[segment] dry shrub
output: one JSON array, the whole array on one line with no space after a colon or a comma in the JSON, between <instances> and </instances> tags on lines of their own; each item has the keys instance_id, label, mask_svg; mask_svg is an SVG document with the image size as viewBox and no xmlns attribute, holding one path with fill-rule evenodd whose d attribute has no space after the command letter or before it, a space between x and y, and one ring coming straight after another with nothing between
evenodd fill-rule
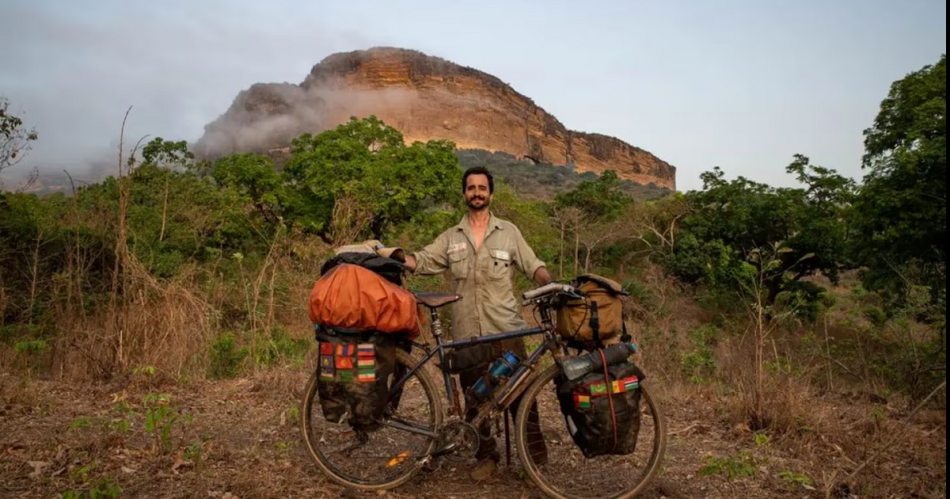
<instances>
[{"instance_id":1,"label":"dry shrub","mask_svg":"<svg viewBox=\"0 0 950 499\"><path fill-rule=\"evenodd\" d=\"M34 384L25 379L15 377L4 373L0 373L0 412L11 406L30 406L39 404L42 399L42 392L36 388Z\"/></svg>"},{"instance_id":2,"label":"dry shrub","mask_svg":"<svg viewBox=\"0 0 950 499\"><path fill-rule=\"evenodd\" d=\"M821 418L816 409L821 406L821 402L808 382L788 374L774 374L766 378L766 396L762 414L757 414L755 396L754 373L750 373L748 380L737 385L737 392L730 401L728 411L730 422L734 427L739 426L747 427L755 431L767 431L773 435L790 436L799 435L813 430Z\"/></svg>"},{"instance_id":3,"label":"dry shrub","mask_svg":"<svg viewBox=\"0 0 950 499\"><path fill-rule=\"evenodd\" d=\"M57 350L59 357L55 361L63 376L74 379L105 378L117 374L126 374L137 368L149 366L176 378L186 375L196 376L203 374L205 364L203 355L213 336L213 308L187 286L195 274L187 271L174 281L167 283L159 282L136 265L133 269L122 300L114 310L104 310L97 314L65 321Z\"/></svg>"},{"instance_id":4,"label":"dry shrub","mask_svg":"<svg viewBox=\"0 0 950 499\"><path fill-rule=\"evenodd\" d=\"M715 348L717 362L721 376L734 390L726 402L728 424L734 428L740 427L755 431L766 431L775 436L796 436L815 430L825 417L822 409L823 403L811 382L812 374L793 367L791 360L776 355L768 360L764 387L765 401L760 414L756 408L756 370L752 345L733 340L725 340Z\"/></svg>"},{"instance_id":5,"label":"dry shrub","mask_svg":"<svg viewBox=\"0 0 950 499\"><path fill-rule=\"evenodd\" d=\"M627 327L636 342L641 348L640 361L668 379L678 381L687 381L679 369L681 354L691 348L691 344L688 332L711 321L711 316L706 312L671 279L665 273L659 265L648 264L633 281L626 275L617 276L632 288L630 297L624 301L624 313L628 320Z\"/></svg>"}]
</instances>

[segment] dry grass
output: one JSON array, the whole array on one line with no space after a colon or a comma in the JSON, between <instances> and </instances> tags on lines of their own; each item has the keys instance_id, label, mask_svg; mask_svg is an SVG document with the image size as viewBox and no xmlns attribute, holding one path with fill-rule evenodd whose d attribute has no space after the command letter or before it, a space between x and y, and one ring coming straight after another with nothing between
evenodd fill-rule
<instances>
[{"instance_id":1,"label":"dry grass","mask_svg":"<svg viewBox=\"0 0 950 499\"><path fill-rule=\"evenodd\" d=\"M203 375L205 366L201 353L205 352L214 334L215 325L213 307L187 286L189 279L185 277L170 283L160 283L151 278L142 280L115 310L104 311L93 316L68 318L60 321L64 326L56 347L53 365L59 376L75 380L107 378L114 374L127 374L133 369L150 366L175 378Z\"/></svg>"}]
</instances>

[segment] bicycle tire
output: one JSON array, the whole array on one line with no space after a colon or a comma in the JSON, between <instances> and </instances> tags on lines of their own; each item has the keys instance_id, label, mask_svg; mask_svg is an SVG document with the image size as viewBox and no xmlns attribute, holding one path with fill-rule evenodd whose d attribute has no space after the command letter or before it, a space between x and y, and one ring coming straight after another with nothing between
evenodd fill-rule
<instances>
[{"instance_id":1,"label":"bicycle tire","mask_svg":"<svg viewBox=\"0 0 950 499\"><path fill-rule=\"evenodd\" d=\"M644 490L652 481L659 469L666 450L667 426L665 417L657 401L649 393L648 389L641 384L640 390L654 420L655 433L652 452L645 471L636 485L631 490L610 497L609 499L631 499ZM527 441L527 433L529 408L533 405L539 395L554 379L561 372L559 366L556 364L543 371L523 395L523 401L516 417L515 430L515 438L519 456L528 456ZM591 499L590 497L566 494L557 490L545 481L535 463L530 459L522 459L523 466L526 473L535 485L545 494L553 499Z\"/></svg>"},{"instance_id":2,"label":"bicycle tire","mask_svg":"<svg viewBox=\"0 0 950 499\"><path fill-rule=\"evenodd\" d=\"M303 400L303 408L301 412L301 429L308 453L320 470L336 483L348 487L365 491L377 491L394 489L404 484L415 476L424 466L425 462L418 462L401 475L391 480L383 482L372 482L344 475L336 471L334 466L320 452L318 442L311 438L312 420L314 405L319 404L316 371L311 377L306 389ZM443 420L443 408L440 393L430 375L421 367L413 376L419 381L427 397L433 412L435 426L440 426ZM410 355L399 349L396 356L396 362L411 369L419 362ZM431 439L425 454L430 455L433 451L437 443L436 439Z\"/></svg>"}]
</instances>

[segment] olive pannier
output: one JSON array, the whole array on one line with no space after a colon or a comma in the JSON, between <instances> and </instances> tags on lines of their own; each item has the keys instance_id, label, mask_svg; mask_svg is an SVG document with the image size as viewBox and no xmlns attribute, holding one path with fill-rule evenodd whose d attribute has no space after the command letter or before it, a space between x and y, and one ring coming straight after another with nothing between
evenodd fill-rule
<instances>
[{"instance_id":1,"label":"olive pannier","mask_svg":"<svg viewBox=\"0 0 950 499\"><path fill-rule=\"evenodd\" d=\"M622 297L629 296L617 282L597 275L587 274L577 278L573 283L586 297L567 300L558 308L556 323L558 333L570 346L585 350L599 348L605 341L617 338L625 331Z\"/></svg>"}]
</instances>

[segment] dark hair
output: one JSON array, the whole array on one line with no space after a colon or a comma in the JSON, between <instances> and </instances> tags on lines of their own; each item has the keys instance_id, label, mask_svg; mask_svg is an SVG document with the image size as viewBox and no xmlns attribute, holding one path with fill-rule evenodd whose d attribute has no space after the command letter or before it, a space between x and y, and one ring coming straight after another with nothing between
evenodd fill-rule
<instances>
[{"instance_id":1,"label":"dark hair","mask_svg":"<svg viewBox=\"0 0 950 499\"><path fill-rule=\"evenodd\" d=\"M463 189L463 194L467 189L467 181L470 176L475 175L483 175L488 178L489 184L490 194L494 194L495 189L494 178L488 169L484 167L472 167L467 170L464 175L462 183Z\"/></svg>"}]
</instances>

